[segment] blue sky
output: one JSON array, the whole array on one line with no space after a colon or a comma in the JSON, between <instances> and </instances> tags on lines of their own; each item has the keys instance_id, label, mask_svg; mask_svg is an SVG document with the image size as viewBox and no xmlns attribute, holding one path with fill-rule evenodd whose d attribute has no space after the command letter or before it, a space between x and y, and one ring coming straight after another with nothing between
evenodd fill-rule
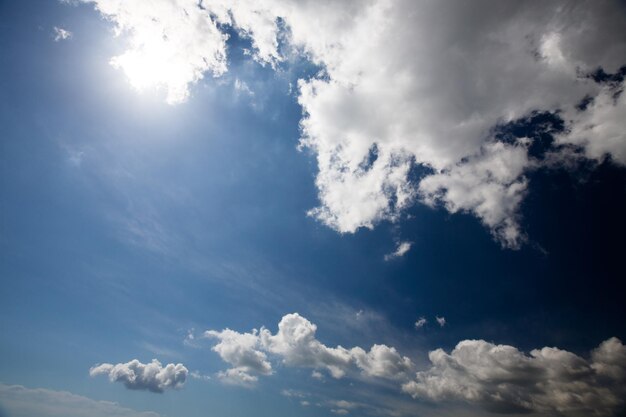
<instances>
[{"instance_id":1,"label":"blue sky","mask_svg":"<svg viewBox=\"0 0 626 417\"><path fill-rule=\"evenodd\" d=\"M471 16L462 7L400 2L289 5L287 1L224 4L161 0L149 8L106 0L92 2L0 1L0 168L0 416L276 416L383 415L444 416L527 413L538 416L623 413L626 364L623 263L626 199L626 138L623 130L626 35L623 2L600 2L557 11L525 3L508 11L484 1ZM128 380L154 359L184 368L176 378L165 372ZM478 42L486 21L506 47ZM554 400L549 393L588 394L589 400ZM112 57L139 55L139 63L110 65ZM534 54L503 67L532 45ZM489 368L513 376L500 384ZM419 13L449 24L428 26ZM165 56L154 45L172 45L173 55ZM550 24L532 16L554 14ZM182 11L178 21L163 10ZM578 108L585 96L592 99L585 109ZM434 38L423 43L421 29ZM522 36L528 29L537 39Z\"/></svg>"}]
</instances>

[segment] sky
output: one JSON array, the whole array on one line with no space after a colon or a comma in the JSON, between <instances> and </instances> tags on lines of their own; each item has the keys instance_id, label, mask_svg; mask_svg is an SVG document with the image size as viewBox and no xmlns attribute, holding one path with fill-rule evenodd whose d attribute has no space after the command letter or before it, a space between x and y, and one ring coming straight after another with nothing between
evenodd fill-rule
<instances>
[{"instance_id":1,"label":"sky","mask_svg":"<svg viewBox=\"0 0 626 417\"><path fill-rule=\"evenodd\" d=\"M468 416L622 416L626 411L626 312L623 255L626 249L626 3L617 0L532 2L400 0L161 0L128 2L120 0L0 1L0 417L95 417Z\"/></svg>"}]
</instances>

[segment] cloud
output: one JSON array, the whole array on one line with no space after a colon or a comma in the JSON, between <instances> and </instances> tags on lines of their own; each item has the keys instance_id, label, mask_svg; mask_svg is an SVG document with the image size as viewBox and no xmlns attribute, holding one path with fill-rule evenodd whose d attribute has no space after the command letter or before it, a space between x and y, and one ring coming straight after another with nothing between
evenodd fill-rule
<instances>
[{"instance_id":1,"label":"cloud","mask_svg":"<svg viewBox=\"0 0 626 417\"><path fill-rule=\"evenodd\" d=\"M284 59L278 46L280 38L293 48L285 48L322 67L320 75L298 81L298 101L303 109L301 146L314 151L318 166L316 182L320 203L308 214L341 233L352 233L361 228L372 228L381 221L398 221L406 209L418 201L453 212L466 212L476 216L504 247L517 248L526 240L520 224L520 206L529 185L525 175L542 164L528 153L531 138L506 143L494 134L501 125L527 118L534 110L562 115L567 124L557 143L580 146L588 158L600 159L610 155L616 163L626 163L626 133L619 127L626 107L623 96L589 76L600 68L612 74L626 63L626 14L621 2L602 0L537 2L525 0L506 6L495 0L437 2L408 0L324 1L255 0L197 2L193 0L158 0L147 4L117 0L92 0L98 10L128 36L128 49L111 63L123 70L136 89L156 84L167 89L169 103L183 102L189 95L189 86L210 72L217 76L226 71L225 24L252 41L252 55L258 62L275 67ZM592 105L581 111L578 104L587 97Z\"/></svg>"},{"instance_id":2,"label":"cloud","mask_svg":"<svg viewBox=\"0 0 626 417\"><path fill-rule=\"evenodd\" d=\"M159 414L152 412L142 412L123 407L116 403L105 401L99 401L67 392L40 388L34 389L18 385L10 385L0 384L0 404L10 417L82 417L86 416L95 417L159 417Z\"/></svg>"},{"instance_id":3,"label":"cloud","mask_svg":"<svg viewBox=\"0 0 626 417\"><path fill-rule=\"evenodd\" d=\"M564 116L572 127L570 131L558 136L559 143L576 145L583 148L586 156L591 159L601 161L608 157L612 158L617 164L626 165L626 132L623 127L626 116L626 95L622 93L626 86L623 81L614 85L604 87L588 106L585 111L571 109Z\"/></svg>"},{"instance_id":4,"label":"cloud","mask_svg":"<svg viewBox=\"0 0 626 417\"><path fill-rule=\"evenodd\" d=\"M440 327L444 327L446 325L446 321L445 317L442 317L436 316L436 318L435 318Z\"/></svg>"},{"instance_id":5,"label":"cloud","mask_svg":"<svg viewBox=\"0 0 626 417\"><path fill-rule=\"evenodd\" d=\"M272 373L272 368L267 358L266 353L279 358L288 366L314 368L314 370L325 369L333 378L341 378L351 371L360 371L363 376L390 379L397 379L407 375L413 366L409 358L400 355L395 348L384 345L374 345L367 351L359 347L348 349L341 346L329 347L319 341L315 335L317 326L298 314L294 313L285 315L278 324L278 331L274 334L265 328L247 333L240 333L227 329L220 332L211 330L204 333L209 337L219 338L220 343L212 348L226 362L235 366L221 375L231 382L240 377L245 385L258 381L256 375L268 375ZM322 377L321 373L313 371L312 377L319 379Z\"/></svg>"},{"instance_id":6,"label":"cloud","mask_svg":"<svg viewBox=\"0 0 626 417\"><path fill-rule=\"evenodd\" d=\"M72 32L69 31L65 29L56 26L53 28L54 32L54 41L57 42L64 40L70 39L73 35Z\"/></svg>"},{"instance_id":7,"label":"cloud","mask_svg":"<svg viewBox=\"0 0 626 417\"><path fill-rule=\"evenodd\" d=\"M480 219L491 230L493 235L503 246L517 248L525 239L519 228L517 210L527 190L527 182L523 174L529 163L527 152L523 145L508 145L501 142L495 142L484 146L479 153L435 174L428 176L421 181L419 187L420 196L427 205L435 206L439 203L443 204L450 213L461 211L470 212Z\"/></svg>"},{"instance_id":8,"label":"cloud","mask_svg":"<svg viewBox=\"0 0 626 417\"><path fill-rule=\"evenodd\" d=\"M534 350L528 356L513 346L497 345L481 340L465 340L459 343L450 354L440 349L430 352L431 368L417 373L416 379L404 384L402 389L414 397L436 401L459 400L478 404L490 411L503 413L526 412L547 413L551 415L576 416L612 416L624 411L626 403L626 347L616 337L605 341L591 353L591 359L587 360L568 351L546 347Z\"/></svg>"},{"instance_id":9,"label":"cloud","mask_svg":"<svg viewBox=\"0 0 626 417\"><path fill-rule=\"evenodd\" d=\"M325 369L335 378L341 378L357 371L366 378L380 378L397 383L399 389L417 399L424 399L438 403L469 402L492 412L505 413L533 412L574 417L593 415L609 417L626 410L626 346L617 338L607 339L591 352L590 359L586 359L566 350L550 347L532 350L529 355L512 346L498 345L481 340L462 340L449 354L440 348L429 352L430 367L414 373L415 366L410 359L400 354L395 348L384 345L373 345L369 351L357 346L350 349L326 346L315 337L317 326L298 314L286 314L279 322L278 332L274 334L265 328L242 334L229 330L236 334L228 336L229 344L243 343L242 351L251 349L250 339L254 338L253 350L278 359L288 366L315 368L314 375L322 376L318 369ZM249 368L241 375L235 375L241 371L236 367L224 372L222 378L233 378L230 382L248 386L258 381L257 375L270 367L261 364L268 359L262 355L262 361L255 362L258 369ZM350 410L361 404L335 400L327 405L336 410ZM284 390L282 394L289 397L302 398L305 394L291 390ZM442 327L445 321L444 317L436 317ZM233 346L229 346L229 351L239 351ZM232 358L230 364L241 364Z\"/></svg>"},{"instance_id":10,"label":"cloud","mask_svg":"<svg viewBox=\"0 0 626 417\"><path fill-rule=\"evenodd\" d=\"M208 375L203 374L198 371L193 371L188 375L194 379L205 381L207 381L211 379L212 378Z\"/></svg>"},{"instance_id":11,"label":"cloud","mask_svg":"<svg viewBox=\"0 0 626 417\"><path fill-rule=\"evenodd\" d=\"M214 331L208 331L204 333L205 337L218 339L220 342L211 349L219 354L222 359L234 367L224 372L220 372L218 375L223 381L230 384L247 386L256 383L258 378L252 374L268 375L272 374L272 367L265 353L260 350L260 340L256 329L251 333L239 333L229 329L226 329L220 332Z\"/></svg>"},{"instance_id":12,"label":"cloud","mask_svg":"<svg viewBox=\"0 0 626 417\"><path fill-rule=\"evenodd\" d=\"M403 242L399 242L395 251L392 253L385 255L384 258L385 261L389 261L403 256L409 251L413 243L406 241Z\"/></svg>"},{"instance_id":13,"label":"cloud","mask_svg":"<svg viewBox=\"0 0 626 417\"><path fill-rule=\"evenodd\" d=\"M138 390L147 390L156 393L162 393L167 389L180 389L184 384L188 375L188 370L184 365L171 363L163 367L159 361L154 359L149 364L144 364L135 359L125 363L114 364L105 363L97 365L91 368L89 372L90 376L108 375L110 382L123 382L127 389Z\"/></svg>"},{"instance_id":14,"label":"cloud","mask_svg":"<svg viewBox=\"0 0 626 417\"><path fill-rule=\"evenodd\" d=\"M423 317L420 317L415 323L415 327L418 329L423 327L423 326L427 324L427 319Z\"/></svg>"},{"instance_id":15,"label":"cloud","mask_svg":"<svg viewBox=\"0 0 626 417\"><path fill-rule=\"evenodd\" d=\"M183 0L161 0L148 3L119 0L83 0L95 4L96 9L105 17L116 24L116 35L123 35L127 45L126 51L120 55L113 57L110 62L114 67L122 70L133 87L139 91L157 87L165 90L167 103L174 104L185 102L189 95L189 85L198 82L208 72L218 77L227 70L225 52L227 36L218 29L214 20L199 5L197 1Z\"/></svg>"}]
</instances>

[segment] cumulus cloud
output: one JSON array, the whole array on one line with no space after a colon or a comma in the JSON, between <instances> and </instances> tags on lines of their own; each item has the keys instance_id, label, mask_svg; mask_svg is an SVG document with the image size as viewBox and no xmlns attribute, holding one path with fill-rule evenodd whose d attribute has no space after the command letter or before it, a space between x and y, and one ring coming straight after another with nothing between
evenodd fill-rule
<instances>
[{"instance_id":1,"label":"cumulus cloud","mask_svg":"<svg viewBox=\"0 0 626 417\"><path fill-rule=\"evenodd\" d=\"M257 331L255 330L251 333L239 333L229 329L221 331L208 331L204 333L205 337L218 339L219 343L214 346L212 350L219 354L222 359L234 367L217 375L224 381L230 384L245 385L250 385L255 383L259 379L253 374L268 375L272 374L272 368L265 353L261 351L260 339Z\"/></svg>"},{"instance_id":2,"label":"cumulus cloud","mask_svg":"<svg viewBox=\"0 0 626 417\"><path fill-rule=\"evenodd\" d=\"M395 251L391 253L384 256L385 261L389 261L403 256L409 251L413 243L405 241L403 242L399 242Z\"/></svg>"},{"instance_id":3,"label":"cumulus cloud","mask_svg":"<svg viewBox=\"0 0 626 417\"><path fill-rule=\"evenodd\" d=\"M553 347L536 349L527 354L512 346L498 345L481 340L463 340L449 353L437 348L429 353L430 367L414 373L415 366L409 358L401 355L396 348L384 345L374 345L367 351L358 346L348 349L341 347L328 347L316 338L317 326L298 314L286 314L279 323L276 334L265 328L247 333L239 333L229 330L214 333L219 340L228 339L228 349L213 349L235 367L221 373L226 382L248 386L258 381L257 375L270 373L269 358L275 358L290 366L314 368L313 377L322 378L318 369L324 369L335 378L341 378L352 372L360 372L364 377L385 379L396 383L399 389L415 398L439 402L453 402L464 401L480 406L489 411L501 413L537 412L541 415L557 415L580 417L592 415L603 416L615 416L626 411L626 346L617 338L609 338L591 352L590 358L586 359L571 352ZM330 408L347 411L360 405L344 401L328 402ZM304 398L304 393L285 389L282 394L289 397ZM444 317L436 317L442 327L445 321ZM253 358L244 361L255 365L243 365L244 360L239 357ZM236 346L239 342L243 345L239 350Z\"/></svg>"},{"instance_id":4,"label":"cumulus cloud","mask_svg":"<svg viewBox=\"0 0 626 417\"><path fill-rule=\"evenodd\" d=\"M171 363L164 366L157 360L153 359L151 363L144 364L136 359L126 363L111 364L107 363L100 364L91 368L89 372L90 376L107 375L111 382L123 382L127 389L138 390L146 390L157 393L162 393L167 389L179 389L184 385L188 374L188 370L184 365Z\"/></svg>"},{"instance_id":5,"label":"cumulus cloud","mask_svg":"<svg viewBox=\"0 0 626 417\"><path fill-rule=\"evenodd\" d=\"M55 26L53 29L54 31L54 41L57 42L64 40L69 39L74 35L69 31L60 27Z\"/></svg>"},{"instance_id":6,"label":"cumulus cloud","mask_svg":"<svg viewBox=\"0 0 626 417\"><path fill-rule=\"evenodd\" d=\"M160 417L156 412L142 412L127 408L112 402L95 400L68 392L39 388L34 389L18 385L10 385L0 384L0 402L1 406L0 413L6 412L9 417L83 417L87 416L92 417Z\"/></svg>"},{"instance_id":7,"label":"cumulus cloud","mask_svg":"<svg viewBox=\"0 0 626 417\"><path fill-rule=\"evenodd\" d=\"M374 345L367 351L359 347L348 349L341 346L328 347L316 338L317 326L295 312L284 316L278 324L278 331L274 334L264 327L260 331L254 330L249 333L240 333L227 329L220 332L211 330L204 333L209 337L218 338L221 342L212 348L226 362L234 366L220 376L231 381L241 378L244 385L258 381L256 375L268 375L272 373L272 368L267 358L266 353L279 358L286 366L303 367L325 370L334 378L342 378L351 370L360 371L364 376L391 379L401 378L412 370L413 365L409 358L400 355L395 348L384 345ZM317 371L311 375L318 379L323 376Z\"/></svg>"},{"instance_id":8,"label":"cumulus cloud","mask_svg":"<svg viewBox=\"0 0 626 417\"><path fill-rule=\"evenodd\" d=\"M506 413L523 412L534 412L568 416L613 416L625 411L626 399L626 347L616 337L604 341L592 353L589 361L573 353L561 349L546 347L534 350L528 356L513 346L497 345L481 340L465 340L459 343L450 354L440 349L430 352L429 357L433 367L417 373L415 380L405 383L401 389L414 397L439 401L446 400L465 401L478 404L490 411Z\"/></svg>"},{"instance_id":9,"label":"cumulus cloud","mask_svg":"<svg viewBox=\"0 0 626 417\"><path fill-rule=\"evenodd\" d=\"M351 233L361 228L373 228L379 221L400 219L405 209L417 201L475 215L504 247L518 248L525 240L518 212L528 186L525 174L541 164L528 156L528 141L502 142L494 133L500 125L527 117L534 110L561 114L568 124L558 143L580 146L587 157L598 159L610 156L618 163L626 162L626 139L620 125L624 112L624 98L587 75L601 68L611 74L626 63L626 16L623 3L609 0L564 1L517 1L513 6L493 0L436 2L427 0L362 0L334 1L251 0L198 2L194 0L157 0L147 4L117 0L89 0L129 38L128 50L111 61L124 71L136 89L148 83L165 86L171 104L187 99L189 86L208 72L218 75L226 71L225 35L220 28L228 25L250 39L255 60L275 67L283 58L278 47L280 37L305 57L323 68L320 75L298 81L299 102L303 109L301 145L315 151L319 170L316 179L320 202L309 214L341 233ZM585 111L576 106L586 97L593 102Z\"/></svg>"},{"instance_id":10,"label":"cumulus cloud","mask_svg":"<svg viewBox=\"0 0 626 417\"><path fill-rule=\"evenodd\" d=\"M444 327L446 325L446 321L445 317L442 317L436 316L436 318L435 318L440 327Z\"/></svg>"}]
</instances>

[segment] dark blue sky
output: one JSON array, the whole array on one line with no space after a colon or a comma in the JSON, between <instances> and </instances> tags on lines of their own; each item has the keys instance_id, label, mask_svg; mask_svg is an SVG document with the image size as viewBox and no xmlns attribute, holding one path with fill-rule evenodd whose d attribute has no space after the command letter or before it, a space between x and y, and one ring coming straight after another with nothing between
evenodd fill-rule
<instances>
[{"instance_id":1,"label":"dark blue sky","mask_svg":"<svg viewBox=\"0 0 626 417\"><path fill-rule=\"evenodd\" d=\"M125 50L121 40L112 36L111 25L89 6L38 1L0 2L0 299L0 383L68 392L93 399L113 401L129 409L153 411L167 417L230 416L329 415L335 401L372 402L362 413L375 414L389 409L408 410L413 399L390 386L354 379L310 379L311 369L275 364L276 375L263 377L253 389L223 385L216 374L227 367L205 339L196 347L183 343L189 331L230 328L242 332L265 326L273 332L282 316L296 311L317 325L317 338L328 346L391 345L422 369L428 365L428 351L438 348L448 351L463 339L478 339L528 350L552 345L588 357L588 352L610 336L626 340L623 259L626 247L626 170L609 158L603 161L577 160L575 167L541 168L527 174L529 191L520 207L521 228L529 239L519 250L503 248L474 215L414 204L394 222L383 220L373 229L340 234L305 213L319 203L315 180L318 170L315 153L310 149L298 150L302 112L294 86L298 79L314 77L319 69L304 58L282 63L277 71L257 63L242 51L251 45L230 29L229 72L220 78L208 76L193 86L190 100L175 107L165 103L157 93L132 91L120 70L108 65L109 59ZM160 394L133 391L88 374L93 364L134 360L179 363L211 379L189 379L182 390ZM403 240L413 244L405 255L386 262L385 257ZM285 388L306 392L307 401L321 406L300 406L302 398L280 394ZM72 38L55 43L54 26L72 30ZM0 406L20 417L11 398L0 396ZM413 324L420 316L429 319L427 325L417 330ZM435 316L446 318L443 328L435 323ZM253 94L235 86L243 81Z\"/></svg>"}]
</instances>

